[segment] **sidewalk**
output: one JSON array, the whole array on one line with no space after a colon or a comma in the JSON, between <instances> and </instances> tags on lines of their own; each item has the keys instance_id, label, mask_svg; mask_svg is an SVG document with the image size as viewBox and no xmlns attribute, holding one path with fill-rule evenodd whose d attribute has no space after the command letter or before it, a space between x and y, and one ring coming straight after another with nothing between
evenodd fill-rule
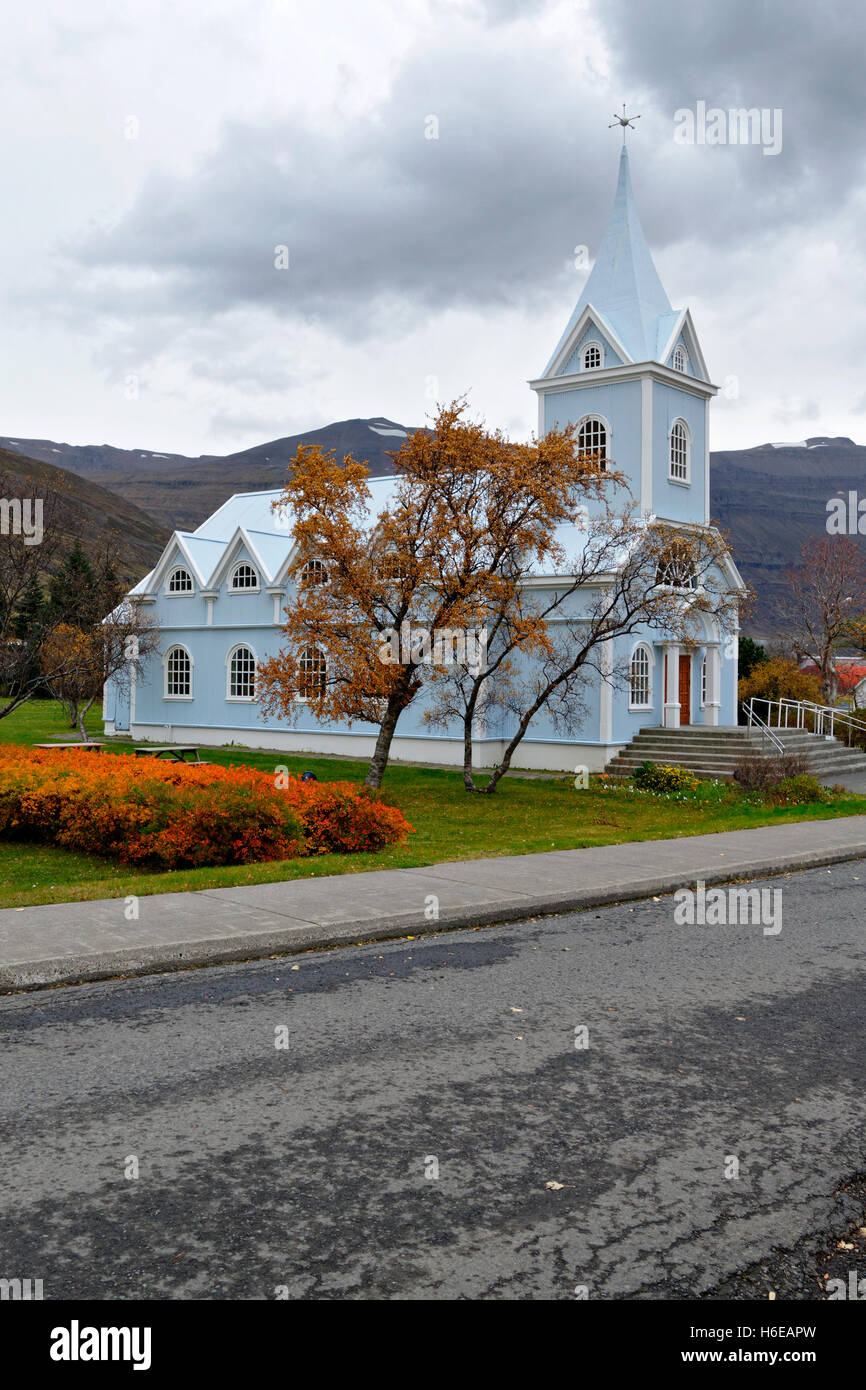
<instances>
[{"instance_id":1,"label":"sidewalk","mask_svg":"<svg viewBox=\"0 0 866 1390\"><path fill-rule=\"evenodd\" d=\"M439 864L422 868L386 870L251 886L148 896L138 899L139 921L124 920L125 898L0 910L0 992L296 952L315 947L482 925L672 892L702 879L709 884L866 857L866 815L657 841Z\"/></svg>"}]
</instances>

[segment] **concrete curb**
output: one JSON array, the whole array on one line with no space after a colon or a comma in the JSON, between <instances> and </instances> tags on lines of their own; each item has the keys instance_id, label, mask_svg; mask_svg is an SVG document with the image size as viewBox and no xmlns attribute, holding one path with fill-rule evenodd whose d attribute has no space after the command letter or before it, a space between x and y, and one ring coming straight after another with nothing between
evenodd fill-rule
<instances>
[{"instance_id":1,"label":"concrete curb","mask_svg":"<svg viewBox=\"0 0 866 1390\"><path fill-rule=\"evenodd\" d=\"M114 978L183 970L412 935L417 936L565 913L672 893L701 879L709 884L767 877L866 857L865 832L845 846L775 853L724 864L709 859L705 866L693 861L683 870L650 875L625 873L620 883L592 888L514 895L494 903L465 904L441 910L437 921L427 921L419 908L331 923L297 922L293 926L274 923L272 912L256 913L273 918L268 930L244 930L218 936L193 936L188 940L99 951L77 950L30 961L0 963L0 994ZM428 880L453 883L443 871L473 864L496 865L496 860L485 860L383 872L416 875L423 888ZM255 894L255 887L235 890L207 890L194 894L162 895L161 902L174 898L219 899L222 906L228 893ZM720 839L712 836L642 843L646 846L694 845L696 839ZM634 842L604 849L634 849ZM590 851L559 851L559 855L583 854ZM526 861L549 856L522 856ZM321 879L317 883L346 881Z\"/></svg>"}]
</instances>

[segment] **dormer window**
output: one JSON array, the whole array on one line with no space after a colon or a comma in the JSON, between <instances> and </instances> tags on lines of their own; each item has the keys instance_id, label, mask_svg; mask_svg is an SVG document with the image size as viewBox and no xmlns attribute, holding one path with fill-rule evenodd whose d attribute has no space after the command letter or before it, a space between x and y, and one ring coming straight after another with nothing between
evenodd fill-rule
<instances>
[{"instance_id":1,"label":"dormer window","mask_svg":"<svg viewBox=\"0 0 866 1390\"><path fill-rule=\"evenodd\" d=\"M177 566L170 573L167 585L167 594L187 594L194 592L194 586L192 578L186 567Z\"/></svg>"},{"instance_id":2,"label":"dormer window","mask_svg":"<svg viewBox=\"0 0 866 1390\"><path fill-rule=\"evenodd\" d=\"M259 586L257 572L249 563L241 563L236 565L232 573L229 586L229 592L239 592L257 590Z\"/></svg>"},{"instance_id":3,"label":"dormer window","mask_svg":"<svg viewBox=\"0 0 866 1390\"><path fill-rule=\"evenodd\" d=\"M674 351L672 364L675 371L685 373L687 369L687 358L685 349L679 344Z\"/></svg>"},{"instance_id":4,"label":"dormer window","mask_svg":"<svg viewBox=\"0 0 866 1390\"><path fill-rule=\"evenodd\" d=\"M590 342L583 348L582 355L582 368L586 370L601 368L603 364L603 352L600 344L596 342Z\"/></svg>"},{"instance_id":5,"label":"dormer window","mask_svg":"<svg viewBox=\"0 0 866 1390\"><path fill-rule=\"evenodd\" d=\"M576 456L579 461L595 464L600 470L605 471L608 454L608 430L605 420L596 416L589 416L580 425L577 436Z\"/></svg>"},{"instance_id":6,"label":"dormer window","mask_svg":"<svg viewBox=\"0 0 866 1390\"><path fill-rule=\"evenodd\" d=\"M328 570L324 563L316 558L312 558L303 565L301 572L302 583L308 586L326 584L329 578Z\"/></svg>"},{"instance_id":7,"label":"dormer window","mask_svg":"<svg viewBox=\"0 0 866 1390\"><path fill-rule=\"evenodd\" d=\"M670 435L669 472L669 477L671 481L687 485L690 481L690 436L688 427L683 419L678 419L673 424Z\"/></svg>"}]
</instances>

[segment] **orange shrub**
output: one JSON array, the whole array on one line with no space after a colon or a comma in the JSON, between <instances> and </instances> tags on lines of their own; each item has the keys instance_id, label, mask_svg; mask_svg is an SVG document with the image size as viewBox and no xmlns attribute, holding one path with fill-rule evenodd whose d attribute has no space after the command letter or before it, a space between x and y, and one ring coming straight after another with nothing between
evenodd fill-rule
<instances>
[{"instance_id":1,"label":"orange shrub","mask_svg":"<svg viewBox=\"0 0 866 1390\"><path fill-rule=\"evenodd\" d=\"M273 776L247 767L200 766L100 753L28 749L10 744L0 749L0 837L42 841L85 852L103 854L122 863L170 868L275 860L315 853L373 851L398 841L413 829L399 811L350 783L303 783L291 777L286 788L276 786Z\"/></svg>"}]
</instances>

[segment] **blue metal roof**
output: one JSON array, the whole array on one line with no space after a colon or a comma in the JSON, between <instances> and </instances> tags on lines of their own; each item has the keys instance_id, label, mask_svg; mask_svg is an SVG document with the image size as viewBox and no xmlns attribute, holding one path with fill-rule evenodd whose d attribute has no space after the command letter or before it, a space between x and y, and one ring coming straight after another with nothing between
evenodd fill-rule
<instances>
[{"instance_id":1,"label":"blue metal roof","mask_svg":"<svg viewBox=\"0 0 866 1390\"><path fill-rule=\"evenodd\" d=\"M627 148L623 146L620 159L619 174L612 215L605 232L592 270L568 324L543 374L548 375L585 309L590 305L605 317L634 362L656 360L663 331L662 318L672 326L676 317L658 275L635 208L631 186Z\"/></svg>"}]
</instances>

